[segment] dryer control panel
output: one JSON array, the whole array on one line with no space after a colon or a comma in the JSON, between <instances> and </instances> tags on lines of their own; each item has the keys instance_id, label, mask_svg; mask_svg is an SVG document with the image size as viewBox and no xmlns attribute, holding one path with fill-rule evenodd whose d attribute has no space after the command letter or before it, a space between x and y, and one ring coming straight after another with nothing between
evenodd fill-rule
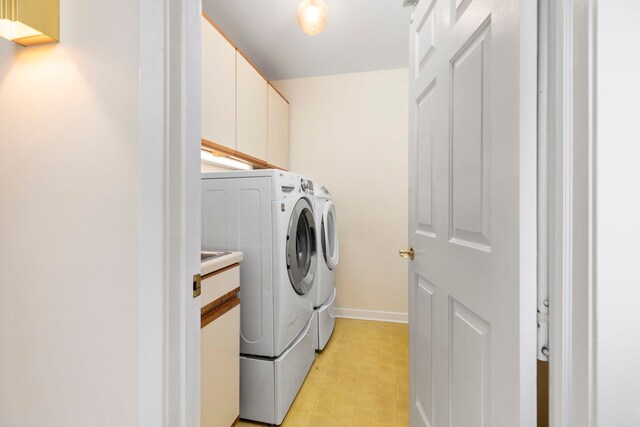
<instances>
[{"instance_id":1,"label":"dryer control panel","mask_svg":"<svg viewBox=\"0 0 640 427\"><path fill-rule=\"evenodd\" d=\"M303 192L309 195L313 195L314 193L314 186L312 181L308 179L302 178L301 177L301 182L300 186L302 191Z\"/></svg>"}]
</instances>

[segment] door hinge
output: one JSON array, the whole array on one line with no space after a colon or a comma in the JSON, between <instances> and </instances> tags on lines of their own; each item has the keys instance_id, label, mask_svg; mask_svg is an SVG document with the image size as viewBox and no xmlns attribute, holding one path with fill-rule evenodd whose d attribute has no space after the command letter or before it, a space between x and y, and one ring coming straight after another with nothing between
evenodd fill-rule
<instances>
[{"instance_id":1,"label":"door hinge","mask_svg":"<svg viewBox=\"0 0 640 427\"><path fill-rule=\"evenodd\" d=\"M537 359L543 361L548 361L550 353L549 344L549 317L548 313L543 313L538 310L537 317Z\"/></svg>"},{"instance_id":2,"label":"door hinge","mask_svg":"<svg viewBox=\"0 0 640 427\"><path fill-rule=\"evenodd\" d=\"M197 274L193 276L193 298L199 297L201 294L201 274Z\"/></svg>"}]
</instances>

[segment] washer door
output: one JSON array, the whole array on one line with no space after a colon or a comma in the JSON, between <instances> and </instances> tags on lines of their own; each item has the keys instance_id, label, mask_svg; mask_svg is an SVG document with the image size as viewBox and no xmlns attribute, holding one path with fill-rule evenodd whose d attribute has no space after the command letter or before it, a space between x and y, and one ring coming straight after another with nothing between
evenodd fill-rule
<instances>
[{"instance_id":1,"label":"washer door","mask_svg":"<svg viewBox=\"0 0 640 427\"><path fill-rule=\"evenodd\" d=\"M298 294L303 295L307 294L312 288L316 269L317 248L315 225L312 208L308 200L302 198L295 205L291 218L287 234L287 266L289 278L293 288Z\"/></svg>"},{"instance_id":2,"label":"washer door","mask_svg":"<svg viewBox=\"0 0 640 427\"><path fill-rule=\"evenodd\" d=\"M329 200L325 205L322 218L321 232L322 238L322 247L323 253L327 266L332 270L338 265L339 257L338 231L337 226L336 212L333 202Z\"/></svg>"}]
</instances>

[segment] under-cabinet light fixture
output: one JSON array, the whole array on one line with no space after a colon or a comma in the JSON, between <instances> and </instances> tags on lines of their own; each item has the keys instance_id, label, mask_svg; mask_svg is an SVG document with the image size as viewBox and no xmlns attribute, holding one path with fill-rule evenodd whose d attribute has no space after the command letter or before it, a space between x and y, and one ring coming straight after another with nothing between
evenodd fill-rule
<instances>
[{"instance_id":1,"label":"under-cabinet light fixture","mask_svg":"<svg viewBox=\"0 0 640 427\"><path fill-rule=\"evenodd\" d=\"M231 169L249 170L253 169L252 165L241 161L230 158L226 156L219 156L212 153L206 150L201 150L201 158L202 162L215 165L220 166Z\"/></svg>"},{"instance_id":2,"label":"under-cabinet light fixture","mask_svg":"<svg viewBox=\"0 0 640 427\"><path fill-rule=\"evenodd\" d=\"M13 41L23 46L27 46L57 42L59 41L60 23L59 0L0 0L0 37Z\"/></svg>"}]
</instances>

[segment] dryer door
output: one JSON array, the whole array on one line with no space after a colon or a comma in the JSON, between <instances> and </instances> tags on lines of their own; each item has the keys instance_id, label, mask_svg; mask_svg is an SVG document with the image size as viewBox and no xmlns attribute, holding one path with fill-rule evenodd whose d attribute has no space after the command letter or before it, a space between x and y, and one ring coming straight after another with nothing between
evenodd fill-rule
<instances>
[{"instance_id":1,"label":"dryer door","mask_svg":"<svg viewBox=\"0 0 640 427\"><path fill-rule=\"evenodd\" d=\"M301 198L295 205L289 225L287 236L287 266L289 278L294 289L298 294L303 295L307 294L312 288L316 269L317 257L316 231L313 213L310 202L306 198Z\"/></svg>"},{"instance_id":2,"label":"dryer door","mask_svg":"<svg viewBox=\"0 0 640 427\"><path fill-rule=\"evenodd\" d=\"M335 206L330 199L325 205L322 217L321 233L322 237L322 248L324 257L328 268L332 270L337 266L339 259L339 254L338 233Z\"/></svg>"}]
</instances>

